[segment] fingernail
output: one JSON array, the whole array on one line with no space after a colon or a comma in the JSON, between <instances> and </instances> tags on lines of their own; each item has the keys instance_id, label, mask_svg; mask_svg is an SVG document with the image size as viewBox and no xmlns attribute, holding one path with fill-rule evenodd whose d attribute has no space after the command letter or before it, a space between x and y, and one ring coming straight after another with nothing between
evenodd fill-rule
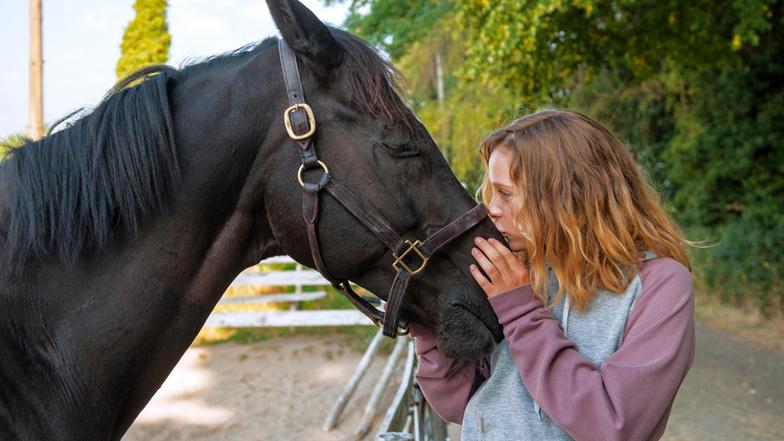
<instances>
[{"instance_id":1,"label":"fingernail","mask_svg":"<svg viewBox=\"0 0 784 441\"><path fill-rule=\"evenodd\" d=\"M479 244L480 243L481 243L483 239L481 237L477 237L476 239L475 237L475 243Z\"/></svg>"}]
</instances>

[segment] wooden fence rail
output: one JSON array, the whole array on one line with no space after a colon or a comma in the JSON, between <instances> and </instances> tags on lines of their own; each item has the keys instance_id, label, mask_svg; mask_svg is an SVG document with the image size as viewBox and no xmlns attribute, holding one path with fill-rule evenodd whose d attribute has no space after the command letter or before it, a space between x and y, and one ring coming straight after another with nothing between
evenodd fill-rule
<instances>
[{"instance_id":1,"label":"wooden fence rail","mask_svg":"<svg viewBox=\"0 0 784 441\"><path fill-rule=\"evenodd\" d=\"M449 441L446 424L430 407L424 398L414 378L416 360L413 341L408 337L399 337L393 350L364 410L362 420L354 433L356 439L363 438L380 406L379 402L384 390L397 369L398 361L405 349L407 353L402 372L401 382L385 415L380 429L375 436L374 441ZM268 294L259 296L223 298L219 304L256 304L285 302L293 305L322 298L326 295L326 291L302 291L302 287L320 287L331 286L317 271L304 269L290 258L284 256L263 260L261 264L295 264L295 270L277 270L262 272L245 271L233 281L232 286L294 286L295 293ZM374 325L365 315L354 309L339 310L304 310L241 312L213 312L204 326L211 327L281 327ZM339 417L368 368L383 338L379 329L322 426L325 431L331 430L339 422Z\"/></svg>"},{"instance_id":2,"label":"wooden fence rail","mask_svg":"<svg viewBox=\"0 0 784 441\"><path fill-rule=\"evenodd\" d=\"M300 311L298 306L301 302L317 300L326 296L326 290L303 292L302 287L322 287L332 285L316 271L304 268L286 255L263 260L260 264L295 264L295 270L276 270L263 272L247 271L237 276L230 286L293 286L296 292L245 297L225 297L219 301L219 305L236 304L290 303L292 311L227 312L213 312L205 323L205 327L222 327L226 328L249 327L302 327L335 326L374 326L371 320L355 309L337 310L310 310Z\"/></svg>"}]
</instances>

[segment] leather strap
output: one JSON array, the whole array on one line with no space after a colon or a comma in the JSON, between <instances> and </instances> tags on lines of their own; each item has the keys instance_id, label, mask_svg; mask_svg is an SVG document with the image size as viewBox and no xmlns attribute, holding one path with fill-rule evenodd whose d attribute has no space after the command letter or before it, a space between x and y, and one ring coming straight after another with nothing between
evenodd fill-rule
<instances>
[{"instance_id":1,"label":"leather strap","mask_svg":"<svg viewBox=\"0 0 784 441\"><path fill-rule=\"evenodd\" d=\"M296 104L305 104L305 99L304 94L295 53L284 40L280 39L278 41L279 57L281 61L282 69L283 74L290 106Z\"/></svg>"},{"instance_id":2,"label":"leather strap","mask_svg":"<svg viewBox=\"0 0 784 441\"><path fill-rule=\"evenodd\" d=\"M355 292L352 289L348 280L343 280L337 283L333 283L333 287L341 293L361 312L369 318L370 318L373 323L380 327L382 327L384 323L384 312L379 310ZM393 338L398 334L397 332L390 335L383 334Z\"/></svg>"},{"instance_id":3,"label":"leather strap","mask_svg":"<svg viewBox=\"0 0 784 441\"><path fill-rule=\"evenodd\" d=\"M284 80L286 87L289 106L300 104L306 104L305 100L304 91L301 81L295 53L284 40L280 39L278 46ZM317 156L311 138L305 140L295 141L301 148L300 154L305 169L312 169L317 167ZM304 110L297 110L291 113L290 117L295 133L306 133L309 128L307 116Z\"/></svg>"},{"instance_id":4,"label":"leather strap","mask_svg":"<svg viewBox=\"0 0 784 441\"><path fill-rule=\"evenodd\" d=\"M389 336L398 334L398 329L403 328L407 334L407 326L399 324L399 312L412 274L404 269L400 269L395 276L388 295L386 311L383 321L383 334Z\"/></svg>"},{"instance_id":5,"label":"leather strap","mask_svg":"<svg viewBox=\"0 0 784 441\"><path fill-rule=\"evenodd\" d=\"M386 312L380 311L353 291L348 280L335 278L327 269L320 250L317 229L321 191L325 190L384 243L397 257L409 249L409 244L398 235L383 218L373 211L365 209L355 195L347 188L331 177L325 168L316 182L307 182L303 177L303 219L306 224L310 250L316 269L359 310L367 316L377 325L383 327L383 334L391 338L407 333L407 324L399 318L399 313L409 283L414 274L402 266L398 269L387 297ZM483 205L480 204L438 231L418 246L418 250L425 258L429 258L447 243L477 225L487 214ZM290 106L305 104L305 98L295 54L283 40L279 40L279 53ZM304 171L321 167L312 137L295 140ZM285 116L290 121L294 135L307 134L311 128L306 111L302 109L295 109Z\"/></svg>"},{"instance_id":6,"label":"leather strap","mask_svg":"<svg viewBox=\"0 0 784 441\"><path fill-rule=\"evenodd\" d=\"M480 203L463 215L459 217L454 221L439 230L424 241L420 246L420 250L429 257L433 255L442 247L458 236L459 236L475 226L487 216L487 212L485 206Z\"/></svg>"},{"instance_id":7,"label":"leather strap","mask_svg":"<svg viewBox=\"0 0 784 441\"><path fill-rule=\"evenodd\" d=\"M372 211L366 210L350 190L336 180L331 179L324 188L349 211L353 215L371 231L385 243L394 253L399 254L405 250L406 246L405 241L401 239L395 231L390 227L386 221Z\"/></svg>"}]
</instances>

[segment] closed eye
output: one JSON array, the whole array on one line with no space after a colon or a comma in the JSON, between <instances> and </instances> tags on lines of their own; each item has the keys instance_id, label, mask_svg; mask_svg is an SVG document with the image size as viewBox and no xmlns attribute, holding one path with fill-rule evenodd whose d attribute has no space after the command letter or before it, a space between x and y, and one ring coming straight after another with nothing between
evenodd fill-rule
<instances>
[{"instance_id":1,"label":"closed eye","mask_svg":"<svg viewBox=\"0 0 784 441\"><path fill-rule=\"evenodd\" d=\"M509 199L512 195L512 193L507 190L503 188L495 187L495 191L501 198L505 200Z\"/></svg>"},{"instance_id":2,"label":"closed eye","mask_svg":"<svg viewBox=\"0 0 784 441\"><path fill-rule=\"evenodd\" d=\"M375 144L384 148L391 156L400 158L405 157L409 157L418 155L419 151L416 146L411 145L407 143L396 144L381 142Z\"/></svg>"}]
</instances>

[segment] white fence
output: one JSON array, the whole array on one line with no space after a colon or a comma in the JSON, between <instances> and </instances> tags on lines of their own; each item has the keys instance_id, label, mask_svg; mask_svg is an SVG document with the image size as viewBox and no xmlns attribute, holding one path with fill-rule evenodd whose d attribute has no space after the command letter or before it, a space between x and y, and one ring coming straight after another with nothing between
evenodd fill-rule
<instances>
[{"instance_id":1,"label":"white fence","mask_svg":"<svg viewBox=\"0 0 784 441\"><path fill-rule=\"evenodd\" d=\"M297 310L299 302L316 300L327 296L325 291L302 291L303 287L322 287L332 285L316 271L305 269L288 257L276 257L259 262L263 264L296 264L295 270L258 272L248 271L241 274L232 282L232 286L294 286L295 293L270 294L258 296L223 298L218 304L256 304L284 302L289 303L293 310L283 311L236 312L213 312L204 326L219 327L276 327L374 325L370 319L355 309L341 310ZM380 428L373 441L449 441L446 424L430 407L424 398L414 378L416 360L413 341L408 337L398 337L395 347L388 359L364 410L362 419L353 436L360 440L370 429L371 423L378 410L381 397L396 369L404 349L407 351L400 384L386 413ZM337 425L342 412L368 368L383 338L381 329L376 334L323 424L323 430L328 431Z\"/></svg>"},{"instance_id":2,"label":"white fence","mask_svg":"<svg viewBox=\"0 0 784 441\"><path fill-rule=\"evenodd\" d=\"M231 328L239 327L340 326L367 325L374 326L371 320L356 309L336 310L311 310L301 311L296 307L300 302L316 300L326 296L326 291L302 292L302 287L318 287L331 286L330 282L315 270L305 269L289 257L283 256L263 260L260 264L296 264L295 269L262 272L248 271L242 273L232 282L231 286L294 286L295 293L288 293L221 299L218 305L235 304L256 304L284 302L289 303L293 310L285 311L235 312L212 312L204 326Z\"/></svg>"}]
</instances>

